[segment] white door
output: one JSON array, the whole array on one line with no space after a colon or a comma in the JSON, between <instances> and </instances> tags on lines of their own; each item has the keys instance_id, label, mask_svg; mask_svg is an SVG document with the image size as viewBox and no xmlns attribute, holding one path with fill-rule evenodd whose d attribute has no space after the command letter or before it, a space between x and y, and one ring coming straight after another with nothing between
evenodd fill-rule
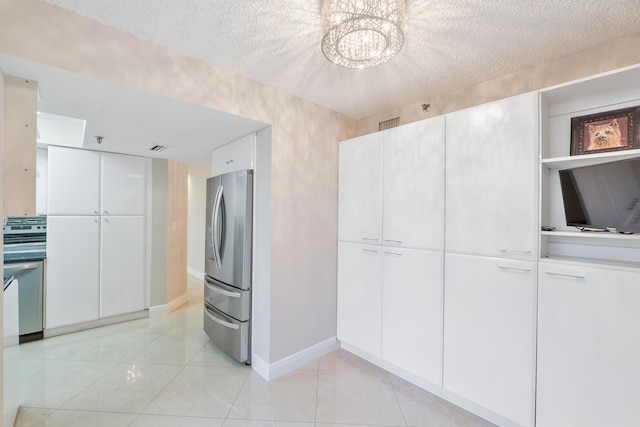
<instances>
[{"instance_id":1,"label":"white door","mask_svg":"<svg viewBox=\"0 0 640 427\"><path fill-rule=\"evenodd\" d=\"M446 116L446 243L447 251L533 260L537 258L538 207L538 93L531 93L452 113Z\"/></svg>"},{"instance_id":2,"label":"white door","mask_svg":"<svg viewBox=\"0 0 640 427\"><path fill-rule=\"evenodd\" d=\"M110 153L102 153L102 171L101 214L106 215L143 215L145 204L145 158L141 157Z\"/></svg>"},{"instance_id":3,"label":"white door","mask_svg":"<svg viewBox=\"0 0 640 427\"><path fill-rule=\"evenodd\" d=\"M47 249L45 295L45 328L52 328L99 319L99 250L100 228L99 217L79 216L49 216L47 227Z\"/></svg>"},{"instance_id":4,"label":"white door","mask_svg":"<svg viewBox=\"0 0 640 427\"><path fill-rule=\"evenodd\" d=\"M47 214L52 215L98 215L100 207L100 152L51 146L48 148L47 171Z\"/></svg>"},{"instance_id":5,"label":"white door","mask_svg":"<svg viewBox=\"0 0 640 427\"><path fill-rule=\"evenodd\" d=\"M337 338L344 343L351 345L376 357L380 357L381 329L381 289L382 281L381 274L382 248L378 246L338 242L338 280L337 303Z\"/></svg>"},{"instance_id":6,"label":"white door","mask_svg":"<svg viewBox=\"0 0 640 427\"><path fill-rule=\"evenodd\" d=\"M445 259L444 352L443 388L523 426L532 426L534 417L534 395L536 320L536 264L532 262L452 254L447 254Z\"/></svg>"},{"instance_id":7,"label":"white door","mask_svg":"<svg viewBox=\"0 0 640 427\"><path fill-rule=\"evenodd\" d=\"M254 161L254 146L255 134L252 133L237 140L216 148L212 153L212 176L220 175L226 173L247 169L253 169Z\"/></svg>"},{"instance_id":8,"label":"white door","mask_svg":"<svg viewBox=\"0 0 640 427\"><path fill-rule=\"evenodd\" d=\"M443 315L443 253L398 248L383 247L382 339L381 358L438 386L442 386L442 337Z\"/></svg>"},{"instance_id":9,"label":"white door","mask_svg":"<svg viewBox=\"0 0 640 427\"><path fill-rule=\"evenodd\" d=\"M382 237L382 133L375 133L369 135L341 142L339 146L339 207L338 240L347 241L369 244L380 244Z\"/></svg>"},{"instance_id":10,"label":"white door","mask_svg":"<svg viewBox=\"0 0 640 427\"><path fill-rule=\"evenodd\" d=\"M100 317L106 317L143 310L145 303L145 282L144 217L138 216L102 216L101 260L100 271Z\"/></svg>"},{"instance_id":11,"label":"white door","mask_svg":"<svg viewBox=\"0 0 640 427\"><path fill-rule=\"evenodd\" d=\"M443 250L444 242L444 179L445 121L443 116L387 130L383 134L383 244L388 245L431 250Z\"/></svg>"},{"instance_id":12,"label":"white door","mask_svg":"<svg viewBox=\"0 0 640 427\"><path fill-rule=\"evenodd\" d=\"M537 427L637 426L639 421L637 407L640 400L640 300L640 272L636 269L619 269L576 264L546 263L540 262L539 286L538 368Z\"/></svg>"}]
</instances>

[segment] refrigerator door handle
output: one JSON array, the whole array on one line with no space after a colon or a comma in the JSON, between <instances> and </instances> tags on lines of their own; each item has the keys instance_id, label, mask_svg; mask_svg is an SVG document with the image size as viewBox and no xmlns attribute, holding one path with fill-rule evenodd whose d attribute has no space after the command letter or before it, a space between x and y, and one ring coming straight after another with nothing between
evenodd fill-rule
<instances>
[{"instance_id":1,"label":"refrigerator door handle","mask_svg":"<svg viewBox=\"0 0 640 427\"><path fill-rule=\"evenodd\" d=\"M217 190L215 198L214 203L212 218L212 242L214 258L216 265L219 269L222 267L220 254L220 250L218 240L219 231L218 226L219 221L218 220L221 213L221 208L223 193L223 187L224 186L220 185Z\"/></svg>"},{"instance_id":2,"label":"refrigerator door handle","mask_svg":"<svg viewBox=\"0 0 640 427\"><path fill-rule=\"evenodd\" d=\"M234 324L223 320L212 314L209 309L205 309L205 313L210 319L219 324L222 326L232 329L236 330L239 329L239 325Z\"/></svg>"}]
</instances>

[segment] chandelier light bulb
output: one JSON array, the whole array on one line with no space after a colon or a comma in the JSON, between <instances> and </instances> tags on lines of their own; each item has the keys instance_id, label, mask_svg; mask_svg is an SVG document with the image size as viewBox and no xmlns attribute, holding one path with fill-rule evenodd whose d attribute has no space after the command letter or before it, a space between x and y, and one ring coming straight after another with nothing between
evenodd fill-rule
<instances>
[{"instance_id":1,"label":"chandelier light bulb","mask_svg":"<svg viewBox=\"0 0 640 427\"><path fill-rule=\"evenodd\" d=\"M322 52L328 60L340 66L351 68L362 68L374 66L386 62L395 56L402 48L404 41L402 27L405 8L405 0L325 0L323 7L324 30L325 34L322 41Z\"/></svg>"}]
</instances>

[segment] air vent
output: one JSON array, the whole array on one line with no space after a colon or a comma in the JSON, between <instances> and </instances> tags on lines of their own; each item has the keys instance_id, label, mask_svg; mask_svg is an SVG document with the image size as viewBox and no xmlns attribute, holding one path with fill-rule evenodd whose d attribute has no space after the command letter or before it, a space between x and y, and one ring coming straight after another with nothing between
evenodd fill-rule
<instances>
[{"instance_id":1,"label":"air vent","mask_svg":"<svg viewBox=\"0 0 640 427\"><path fill-rule=\"evenodd\" d=\"M381 131L399 126L399 117L395 117L397 118L390 119L385 121L379 122L379 131Z\"/></svg>"},{"instance_id":2,"label":"air vent","mask_svg":"<svg viewBox=\"0 0 640 427\"><path fill-rule=\"evenodd\" d=\"M168 148L167 146L159 145L155 145L148 149L151 151L158 152L160 152L165 150Z\"/></svg>"}]
</instances>

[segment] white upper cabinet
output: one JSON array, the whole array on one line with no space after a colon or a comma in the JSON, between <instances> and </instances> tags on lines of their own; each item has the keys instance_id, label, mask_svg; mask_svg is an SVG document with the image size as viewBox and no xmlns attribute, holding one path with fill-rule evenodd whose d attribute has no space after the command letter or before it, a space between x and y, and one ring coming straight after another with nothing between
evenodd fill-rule
<instances>
[{"instance_id":1,"label":"white upper cabinet","mask_svg":"<svg viewBox=\"0 0 640 427\"><path fill-rule=\"evenodd\" d=\"M454 254L445 254L444 365L443 385L445 389L481 406L521 426L532 426L534 418L536 315L536 263L526 261Z\"/></svg>"},{"instance_id":2,"label":"white upper cabinet","mask_svg":"<svg viewBox=\"0 0 640 427\"><path fill-rule=\"evenodd\" d=\"M338 240L356 242L370 244L380 244L382 239L382 133L375 133L369 135L341 142L339 146L339 207Z\"/></svg>"},{"instance_id":3,"label":"white upper cabinet","mask_svg":"<svg viewBox=\"0 0 640 427\"><path fill-rule=\"evenodd\" d=\"M102 216L101 235L100 268L100 318L143 310L145 303L145 264L144 217L140 216Z\"/></svg>"},{"instance_id":4,"label":"white upper cabinet","mask_svg":"<svg viewBox=\"0 0 640 427\"><path fill-rule=\"evenodd\" d=\"M110 153L102 153L102 169L101 215L144 215L145 203L145 175L146 161L144 157L133 156Z\"/></svg>"},{"instance_id":5,"label":"white upper cabinet","mask_svg":"<svg viewBox=\"0 0 640 427\"><path fill-rule=\"evenodd\" d=\"M434 250L443 250L444 240L444 218L445 118L441 116L432 119L416 122L383 132L383 245Z\"/></svg>"},{"instance_id":6,"label":"white upper cabinet","mask_svg":"<svg viewBox=\"0 0 640 427\"><path fill-rule=\"evenodd\" d=\"M216 148L212 153L212 176L219 175L225 173L254 168L254 156L255 134L252 133L237 140Z\"/></svg>"},{"instance_id":7,"label":"white upper cabinet","mask_svg":"<svg viewBox=\"0 0 640 427\"><path fill-rule=\"evenodd\" d=\"M51 146L48 148L47 171L47 214L52 215L99 215L100 211L100 152Z\"/></svg>"},{"instance_id":8,"label":"white upper cabinet","mask_svg":"<svg viewBox=\"0 0 640 427\"><path fill-rule=\"evenodd\" d=\"M632 268L609 267L592 263L573 263L557 261L540 261L539 294L537 427L565 427L638 426L638 404L640 397L640 337L638 333L640 323L640 270Z\"/></svg>"},{"instance_id":9,"label":"white upper cabinet","mask_svg":"<svg viewBox=\"0 0 640 427\"><path fill-rule=\"evenodd\" d=\"M453 252L537 260L538 212L538 93L530 93L448 114L446 120L446 251Z\"/></svg>"}]
</instances>

